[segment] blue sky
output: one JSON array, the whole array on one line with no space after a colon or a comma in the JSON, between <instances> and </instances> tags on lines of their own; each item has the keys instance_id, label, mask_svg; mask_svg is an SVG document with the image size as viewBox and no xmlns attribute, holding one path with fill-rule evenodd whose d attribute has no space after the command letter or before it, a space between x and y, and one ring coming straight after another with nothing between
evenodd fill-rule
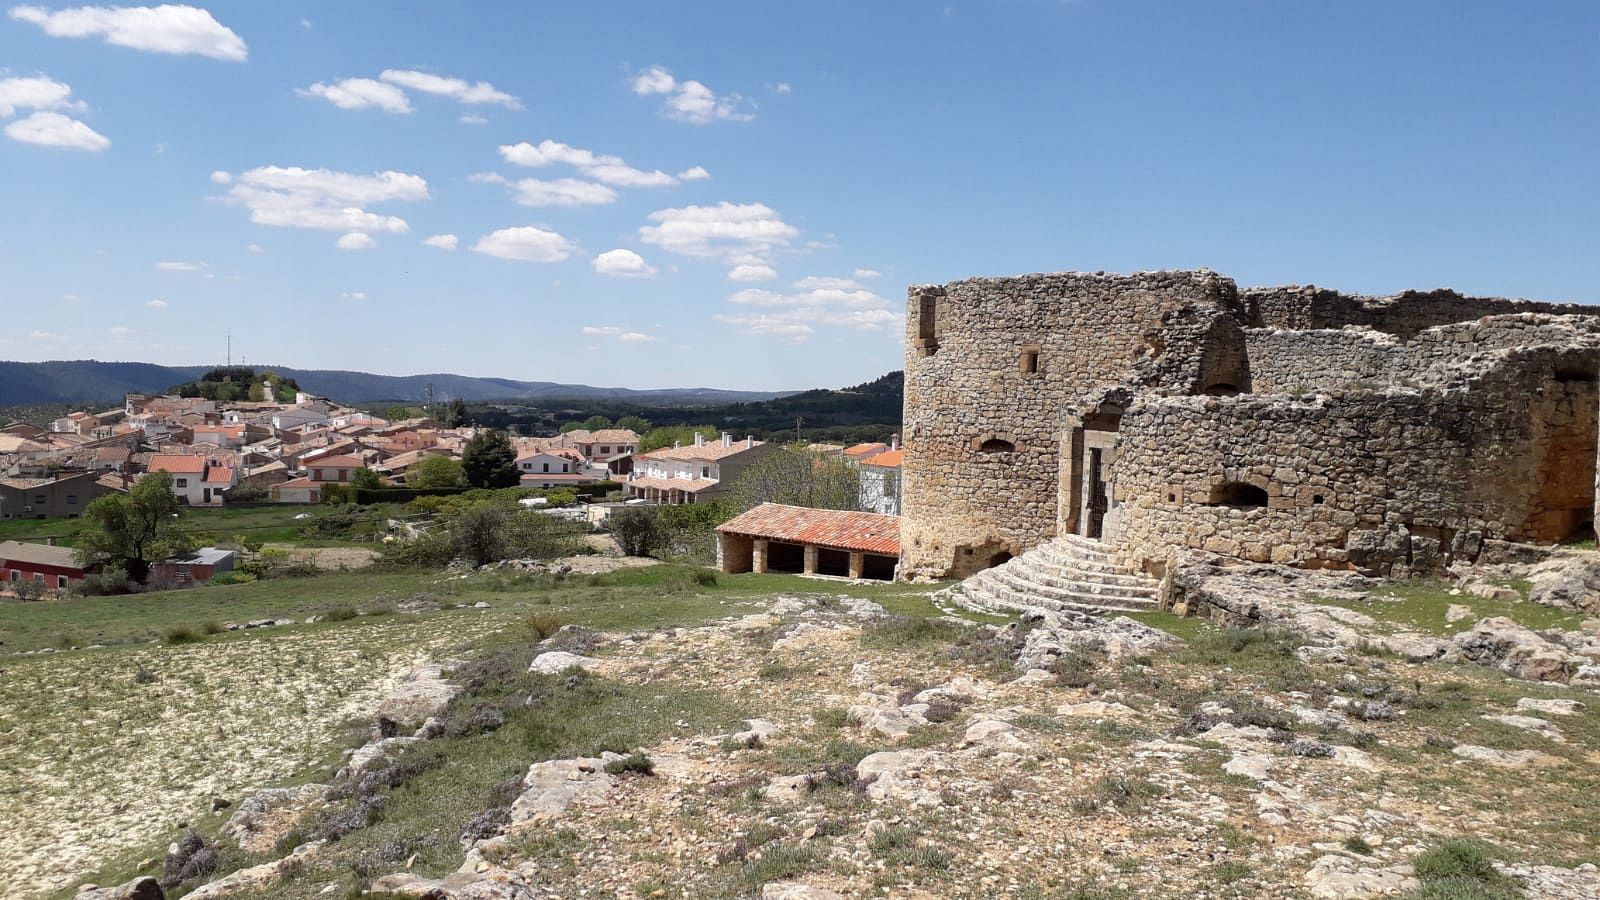
<instances>
[{"instance_id":1,"label":"blue sky","mask_svg":"<svg viewBox=\"0 0 1600 900\"><path fill-rule=\"evenodd\" d=\"M1247 284L1313 283L1372 294L1448 285L1471 293L1600 302L1600 5L1591 2L1215 3L1007 0L989 3L220 3L152 11L5 1L0 41L0 358L95 358L202 364L222 361L225 333L246 361L403 374L434 371L644 387L798 388L855 384L901 365L906 285L1037 271L1211 267Z\"/></svg>"}]
</instances>

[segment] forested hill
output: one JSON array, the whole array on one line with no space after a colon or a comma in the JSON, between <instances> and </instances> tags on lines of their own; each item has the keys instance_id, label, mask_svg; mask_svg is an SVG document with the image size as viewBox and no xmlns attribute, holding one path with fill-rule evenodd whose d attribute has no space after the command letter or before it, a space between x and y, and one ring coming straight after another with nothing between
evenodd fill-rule
<instances>
[{"instance_id":1,"label":"forested hill","mask_svg":"<svg viewBox=\"0 0 1600 900\"><path fill-rule=\"evenodd\" d=\"M695 388L644 390L466 376L445 373L395 376L336 370L303 370L286 367L255 365L260 372L270 370L299 384L304 390L343 402L418 401L425 399L431 384L437 398L472 401L562 398L576 400L612 400L642 404L682 404L713 405L768 400L786 393ZM118 401L128 392L163 392L176 385L192 382L211 370L210 366L165 366L143 363L78 360L39 362L0 362L0 405L59 403L100 403Z\"/></svg>"}]
</instances>

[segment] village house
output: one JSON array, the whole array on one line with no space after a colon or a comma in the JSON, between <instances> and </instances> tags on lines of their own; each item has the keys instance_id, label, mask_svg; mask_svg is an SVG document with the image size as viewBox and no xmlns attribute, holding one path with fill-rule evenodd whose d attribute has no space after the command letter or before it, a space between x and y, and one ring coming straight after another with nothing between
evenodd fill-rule
<instances>
[{"instance_id":1,"label":"village house","mask_svg":"<svg viewBox=\"0 0 1600 900\"><path fill-rule=\"evenodd\" d=\"M146 468L149 472L166 471L172 476L172 492L189 506L217 506L222 505L224 494L236 484L236 469L208 457L195 454L156 454L151 457Z\"/></svg>"},{"instance_id":2,"label":"village house","mask_svg":"<svg viewBox=\"0 0 1600 900\"><path fill-rule=\"evenodd\" d=\"M521 478L520 482L522 487L549 488L593 483L596 479L586 471L586 460L576 450L544 450L525 454L517 458L516 465Z\"/></svg>"},{"instance_id":3,"label":"village house","mask_svg":"<svg viewBox=\"0 0 1600 900\"><path fill-rule=\"evenodd\" d=\"M0 479L0 519L79 518L92 500L106 493L112 493L112 489L99 482L100 472L80 472L53 478L12 478Z\"/></svg>"},{"instance_id":4,"label":"village house","mask_svg":"<svg viewBox=\"0 0 1600 900\"><path fill-rule=\"evenodd\" d=\"M347 455L335 455L303 461L311 481L319 483L348 483L353 472L366 466L361 459Z\"/></svg>"},{"instance_id":5,"label":"village house","mask_svg":"<svg viewBox=\"0 0 1600 900\"><path fill-rule=\"evenodd\" d=\"M896 447L861 460L859 464L860 492L860 505L863 510L890 516L899 514L901 473L904 452Z\"/></svg>"},{"instance_id":6,"label":"village house","mask_svg":"<svg viewBox=\"0 0 1600 900\"><path fill-rule=\"evenodd\" d=\"M49 591L58 592L67 590L75 583L81 582L87 572L72 549L44 544L9 541L0 541L0 584L15 592L17 584L28 582L41 586Z\"/></svg>"},{"instance_id":7,"label":"village house","mask_svg":"<svg viewBox=\"0 0 1600 900\"><path fill-rule=\"evenodd\" d=\"M758 441L748 436L743 441L734 441L724 432L718 441L707 442L697 433L694 445L659 449L634 456L634 469L624 484L629 496L669 505L703 502L723 491L750 465L776 448L774 444Z\"/></svg>"},{"instance_id":8,"label":"village house","mask_svg":"<svg viewBox=\"0 0 1600 900\"><path fill-rule=\"evenodd\" d=\"M321 502L321 483L306 477L299 477L273 484L268 488L270 501L277 503L298 504L315 504Z\"/></svg>"},{"instance_id":9,"label":"village house","mask_svg":"<svg viewBox=\"0 0 1600 900\"><path fill-rule=\"evenodd\" d=\"M198 586L208 582L217 575L234 570L236 554L231 550L205 546L188 554L171 557L156 563L151 568L151 580L156 583L180 588Z\"/></svg>"},{"instance_id":10,"label":"village house","mask_svg":"<svg viewBox=\"0 0 1600 900\"><path fill-rule=\"evenodd\" d=\"M900 550L900 518L867 512L815 509L766 502L717 527L718 541L718 567L728 574L780 572L890 581L895 579Z\"/></svg>"}]
</instances>

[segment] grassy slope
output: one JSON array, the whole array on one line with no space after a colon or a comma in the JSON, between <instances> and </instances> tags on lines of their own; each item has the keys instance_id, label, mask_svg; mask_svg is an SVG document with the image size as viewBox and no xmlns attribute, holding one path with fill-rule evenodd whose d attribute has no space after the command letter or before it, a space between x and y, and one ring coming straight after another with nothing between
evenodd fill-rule
<instances>
[{"instance_id":1,"label":"grassy slope","mask_svg":"<svg viewBox=\"0 0 1600 900\"><path fill-rule=\"evenodd\" d=\"M338 541L303 539L300 530L329 513L330 507L319 506L278 505L270 506L226 508L200 508L184 510L182 520L183 530L208 533L224 541L238 534L272 543L291 543L313 546L337 544ZM88 525L83 519L0 520L0 540L41 541L52 539L63 546L75 546L78 536ZM369 507L373 516L398 515L404 506L399 504L379 504ZM309 514L309 519L295 519L300 514Z\"/></svg>"}]
</instances>

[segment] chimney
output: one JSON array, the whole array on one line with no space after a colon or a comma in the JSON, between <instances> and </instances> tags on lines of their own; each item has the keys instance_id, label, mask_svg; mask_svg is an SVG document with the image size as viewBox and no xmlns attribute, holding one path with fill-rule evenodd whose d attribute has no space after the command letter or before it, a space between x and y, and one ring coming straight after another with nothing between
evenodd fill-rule
<instances>
[{"instance_id":1,"label":"chimney","mask_svg":"<svg viewBox=\"0 0 1600 900\"><path fill-rule=\"evenodd\" d=\"M695 434L695 447L704 447L704 437L703 433L697 431Z\"/></svg>"},{"instance_id":2,"label":"chimney","mask_svg":"<svg viewBox=\"0 0 1600 900\"><path fill-rule=\"evenodd\" d=\"M900 436L896 433L891 435L891 440L888 448L892 451L899 449L899 440Z\"/></svg>"},{"instance_id":3,"label":"chimney","mask_svg":"<svg viewBox=\"0 0 1600 900\"><path fill-rule=\"evenodd\" d=\"M674 444L674 449L681 449L681 441L675 439Z\"/></svg>"},{"instance_id":4,"label":"chimney","mask_svg":"<svg viewBox=\"0 0 1600 900\"><path fill-rule=\"evenodd\" d=\"M721 432L721 445L724 447L731 447L731 435L727 432Z\"/></svg>"},{"instance_id":5,"label":"chimney","mask_svg":"<svg viewBox=\"0 0 1600 900\"><path fill-rule=\"evenodd\" d=\"M753 436L748 434L745 440L746 449L749 449L753 447Z\"/></svg>"}]
</instances>

